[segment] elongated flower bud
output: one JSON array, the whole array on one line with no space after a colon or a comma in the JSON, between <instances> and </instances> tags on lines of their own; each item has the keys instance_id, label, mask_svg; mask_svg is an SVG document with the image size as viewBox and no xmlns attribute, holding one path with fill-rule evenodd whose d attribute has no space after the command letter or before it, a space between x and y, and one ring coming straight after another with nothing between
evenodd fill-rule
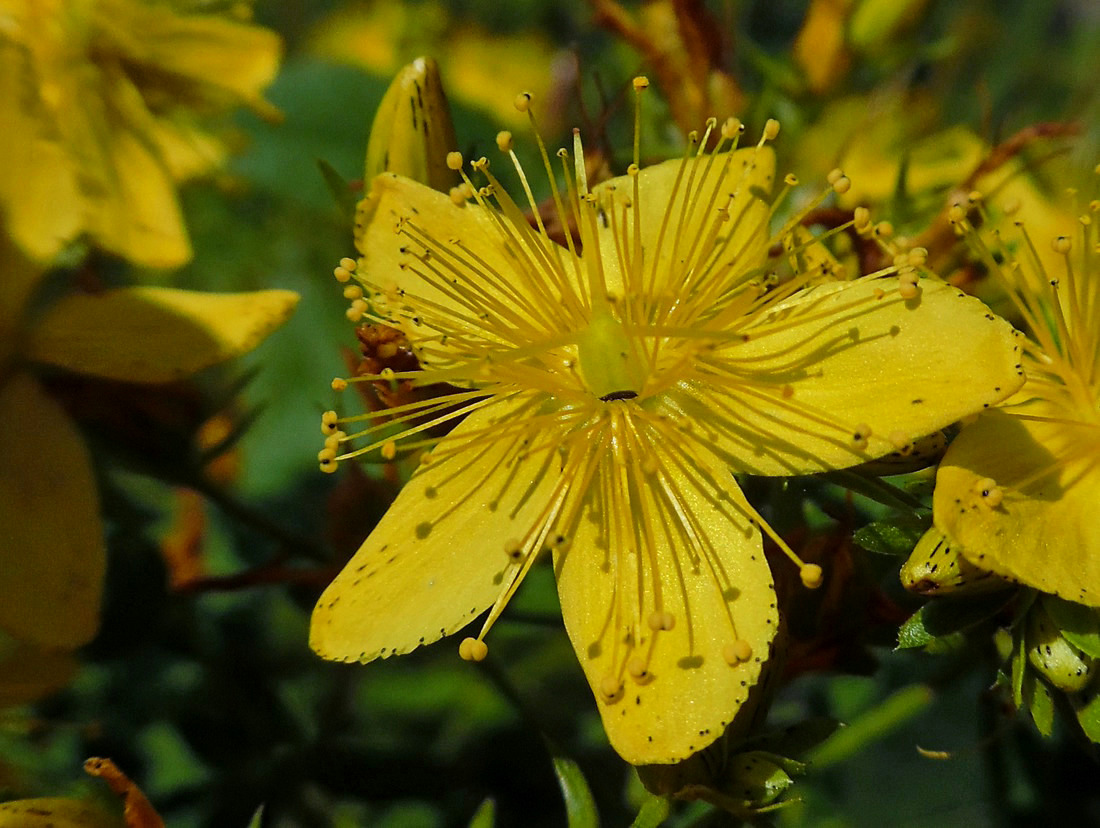
<instances>
[{"instance_id":1,"label":"elongated flower bud","mask_svg":"<svg viewBox=\"0 0 1100 828\"><path fill-rule=\"evenodd\" d=\"M1041 601L1037 601L1028 612L1026 634L1026 644L1029 660L1032 666L1057 688L1072 693L1082 690L1090 681L1095 660L1068 642L1046 610Z\"/></svg>"},{"instance_id":2,"label":"elongated flower bud","mask_svg":"<svg viewBox=\"0 0 1100 828\"><path fill-rule=\"evenodd\" d=\"M365 161L365 181L369 181L382 172L394 172L444 192L460 182L457 173L447 167L447 155L458 148L448 103L443 89L437 64L431 57L421 57L404 67L396 76L380 103L371 128Z\"/></svg>"},{"instance_id":3,"label":"elongated flower bud","mask_svg":"<svg viewBox=\"0 0 1100 828\"><path fill-rule=\"evenodd\" d=\"M1007 582L991 573L972 564L961 555L958 547L951 544L942 532L933 527L924 534L903 566L900 573L901 582L907 590L921 595L972 594L991 591L1008 586Z\"/></svg>"}]
</instances>

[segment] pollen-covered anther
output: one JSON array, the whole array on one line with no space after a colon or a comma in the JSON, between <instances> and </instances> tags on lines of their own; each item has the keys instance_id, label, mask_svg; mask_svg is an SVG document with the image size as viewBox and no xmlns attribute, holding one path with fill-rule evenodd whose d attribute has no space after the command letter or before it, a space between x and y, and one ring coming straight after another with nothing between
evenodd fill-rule
<instances>
[{"instance_id":1,"label":"pollen-covered anther","mask_svg":"<svg viewBox=\"0 0 1100 828\"><path fill-rule=\"evenodd\" d=\"M380 451L382 458L387 461L391 461L395 459L397 451L396 444L394 441L390 440L382 444Z\"/></svg>"},{"instance_id":2,"label":"pollen-covered anther","mask_svg":"<svg viewBox=\"0 0 1100 828\"><path fill-rule=\"evenodd\" d=\"M338 462L333 458L327 458L319 459L319 468L323 473L330 474L336 472L338 468Z\"/></svg>"},{"instance_id":3,"label":"pollen-covered anther","mask_svg":"<svg viewBox=\"0 0 1100 828\"><path fill-rule=\"evenodd\" d=\"M638 175L639 171L638 165L632 162L627 169L627 174L633 177Z\"/></svg>"},{"instance_id":4,"label":"pollen-covered anther","mask_svg":"<svg viewBox=\"0 0 1100 828\"><path fill-rule=\"evenodd\" d=\"M665 611L654 611L647 617L647 624L652 631L671 631L675 625L675 617L671 612Z\"/></svg>"},{"instance_id":5,"label":"pollen-covered anther","mask_svg":"<svg viewBox=\"0 0 1100 828\"><path fill-rule=\"evenodd\" d=\"M871 427L865 423L859 423L853 431L852 438L853 446L858 450L863 451L867 449L869 444L869 439L872 433Z\"/></svg>"},{"instance_id":6,"label":"pollen-covered anther","mask_svg":"<svg viewBox=\"0 0 1100 828\"><path fill-rule=\"evenodd\" d=\"M326 437L324 441L324 446L326 450L336 451L340 444L347 436L346 432L339 430L332 434Z\"/></svg>"},{"instance_id":7,"label":"pollen-covered anther","mask_svg":"<svg viewBox=\"0 0 1100 828\"><path fill-rule=\"evenodd\" d=\"M922 247L915 247L909 251L909 263L915 267L919 267L926 264L928 256L928 252L926 248Z\"/></svg>"},{"instance_id":8,"label":"pollen-covered anther","mask_svg":"<svg viewBox=\"0 0 1100 828\"><path fill-rule=\"evenodd\" d=\"M337 426L338 416L334 410L330 410L323 413L322 417L321 430L322 434L326 436L335 434L338 430L338 424Z\"/></svg>"},{"instance_id":9,"label":"pollen-covered anther","mask_svg":"<svg viewBox=\"0 0 1100 828\"><path fill-rule=\"evenodd\" d=\"M977 494L984 505L992 509L997 508L1002 502L1004 495L1003 490L999 487L994 479L986 477L976 481L973 487L973 491Z\"/></svg>"},{"instance_id":10,"label":"pollen-covered anther","mask_svg":"<svg viewBox=\"0 0 1100 828\"><path fill-rule=\"evenodd\" d=\"M1052 248L1056 253L1065 254L1070 252L1072 246L1071 239L1065 236L1058 236L1052 240Z\"/></svg>"},{"instance_id":11,"label":"pollen-covered anther","mask_svg":"<svg viewBox=\"0 0 1100 828\"><path fill-rule=\"evenodd\" d=\"M633 89L640 90L648 88L650 83L646 76L637 76L632 80Z\"/></svg>"},{"instance_id":12,"label":"pollen-covered anther","mask_svg":"<svg viewBox=\"0 0 1100 828\"><path fill-rule=\"evenodd\" d=\"M528 112L532 99L532 94L529 92L522 92L514 98L513 103L516 110L522 113Z\"/></svg>"},{"instance_id":13,"label":"pollen-covered anther","mask_svg":"<svg viewBox=\"0 0 1100 828\"><path fill-rule=\"evenodd\" d=\"M967 200L972 205L978 205L984 200L984 196L982 192L977 190L973 190L968 193Z\"/></svg>"},{"instance_id":14,"label":"pollen-covered anther","mask_svg":"<svg viewBox=\"0 0 1100 828\"><path fill-rule=\"evenodd\" d=\"M721 127L721 134L724 139L731 141L741 135L746 130L744 125L738 118L732 117L728 117L723 123Z\"/></svg>"},{"instance_id":15,"label":"pollen-covered anther","mask_svg":"<svg viewBox=\"0 0 1100 828\"><path fill-rule=\"evenodd\" d=\"M506 130L502 130L496 134L496 143L500 151L505 153L510 152L513 148L513 136L511 132Z\"/></svg>"},{"instance_id":16,"label":"pollen-covered anther","mask_svg":"<svg viewBox=\"0 0 1100 828\"><path fill-rule=\"evenodd\" d=\"M738 639L724 645L722 651L723 659L731 666L736 666L750 660L752 656L753 651L750 643L743 639Z\"/></svg>"},{"instance_id":17,"label":"pollen-covered anther","mask_svg":"<svg viewBox=\"0 0 1100 828\"><path fill-rule=\"evenodd\" d=\"M611 675L606 675L601 680L599 686L599 694L606 703L612 703L617 701L622 697L624 689L623 682L617 676Z\"/></svg>"},{"instance_id":18,"label":"pollen-covered anther","mask_svg":"<svg viewBox=\"0 0 1100 828\"><path fill-rule=\"evenodd\" d=\"M446 164L449 169L456 171L460 170L462 167L464 162L462 154L457 151L449 151L446 157Z\"/></svg>"},{"instance_id":19,"label":"pollen-covered anther","mask_svg":"<svg viewBox=\"0 0 1100 828\"><path fill-rule=\"evenodd\" d=\"M467 661L476 662L484 661L488 654L488 648L484 641L471 637L464 638L459 646L459 654L462 659Z\"/></svg>"},{"instance_id":20,"label":"pollen-covered anther","mask_svg":"<svg viewBox=\"0 0 1100 828\"><path fill-rule=\"evenodd\" d=\"M871 225L871 215L869 210L865 207L857 207L853 212L853 225L857 232L862 233L867 232Z\"/></svg>"},{"instance_id":21,"label":"pollen-covered anther","mask_svg":"<svg viewBox=\"0 0 1100 828\"><path fill-rule=\"evenodd\" d=\"M455 206L464 206L466 203L468 198L467 193L467 188L465 184L450 188L449 193L450 199Z\"/></svg>"},{"instance_id":22,"label":"pollen-covered anther","mask_svg":"<svg viewBox=\"0 0 1100 828\"><path fill-rule=\"evenodd\" d=\"M920 294L919 282L919 278L915 269L908 267L899 272L899 284L898 291L900 296L904 299L908 300L916 298Z\"/></svg>"},{"instance_id":23,"label":"pollen-covered anther","mask_svg":"<svg viewBox=\"0 0 1100 828\"><path fill-rule=\"evenodd\" d=\"M335 391L345 391L348 387L348 383L346 379L340 377L336 377L331 380L330 387Z\"/></svg>"},{"instance_id":24,"label":"pollen-covered anther","mask_svg":"<svg viewBox=\"0 0 1100 828\"><path fill-rule=\"evenodd\" d=\"M879 221L874 227L874 234L878 237L884 239L890 238L894 233L894 227L889 221Z\"/></svg>"},{"instance_id":25,"label":"pollen-covered anther","mask_svg":"<svg viewBox=\"0 0 1100 828\"><path fill-rule=\"evenodd\" d=\"M341 283L347 283L351 278L353 273L356 268L356 264L354 260L344 257L333 271L333 274L336 280Z\"/></svg>"},{"instance_id":26,"label":"pollen-covered anther","mask_svg":"<svg viewBox=\"0 0 1100 828\"><path fill-rule=\"evenodd\" d=\"M346 318L353 323L358 323L362 318L368 308L368 303L364 300L359 298L354 300L345 312Z\"/></svg>"},{"instance_id":27,"label":"pollen-covered anther","mask_svg":"<svg viewBox=\"0 0 1100 828\"><path fill-rule=\"evenodd\" d=\"M317 455L318 463L324 463L327 461L335 461L337 454L335 449L331 448L326 445L326 447L320 450Z\"/></svg>"},{"instance_id":28,"label":"pollen-covered anther","mask_svg":"<svg viewBox=\"0 0 1100 828\"><path fill-rule=\"evenodd\" d=\"M361 287L357 285L349 285L343 289L343 295L345 299L352 300L361 299L363 296L363 291Z\"/></svg>"},{"instance_id":29,"label":"pollen-covered anther","mask_svg":"<svg viewBox=\"0 0 1100 828\"><path fill-rule=\"evenodd\" d=\"M817 589L822 584L823 578L823 570L820 565L811 563L801 565L799 572L800 579L805 587L809 589Z\"/></svg>"},{"instance_id":30,"label":"pollen-covered anther","mask_svg":"<svg viewBox=\"0 0 1100 828\"><path fill-rule=\"evenodd\" d=\"M521 540L513 538L507 541L504 546L505 553L511 561L516 562L520 561L523 557L523 544Z\"/></svg>"},{"instance_id":31,"label":"pollen-covered anther","mask_svg":"<svg viewBox=\"0 0 1100 828\"><path fill-rule=\"evenodd\" d=\"M645 659L636 655L629 658L626 663L626 671L636 683L641 684L646 683L652 679L652 675L648 670L648 665Z\"/></svg>"},{"instance_id":32,"label":"pollen-covered anther","mask_svg":"<svg viewBox=\"0 0 1100 828\"><path fill-rule=\"evenodd\" d=\"M768 119L765 124L763 132L763 136L764 140L769 141L774 140L778 135L780 131L780 122L775 119Z\"/></svg>"},{"instance_id":33,"label":"pollen-covered anther","mask_svg":"<svg viewBox=\"0 0 1100 828\"><path fill-rule=\"evenodd\" d=\"M784 183L788 186L793 187L798 186L799 180L797 176L793 173L788 173L784 178Z\"/></svg>"},{"instance_id":34,"label":"pollen-covered anther","mask_svg":"<svg viewBox=\"0 0 1100 828\"><path fill-rule=\"evenodd\" d=\"M891 431L887 438L890 443L894 446L897 452L903 455L908 455L912 450L913 446L911 438L904 432L900 430Z\"/></svg>"}]
</instances>

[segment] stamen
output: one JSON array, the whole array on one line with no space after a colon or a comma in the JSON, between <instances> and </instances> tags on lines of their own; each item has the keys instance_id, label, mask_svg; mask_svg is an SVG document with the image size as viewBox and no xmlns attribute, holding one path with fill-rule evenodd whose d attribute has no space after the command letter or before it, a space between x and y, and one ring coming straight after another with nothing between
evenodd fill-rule
<instances>
[{"instance_id":1,"label":"stamen","mask_svg":"<svg viewBox=\"0 0 1100 828\"><path fill-rule=\"evenodd\" d=\"M460 657L464 660L474 662L481 662L488 656L488 648L485 642L478 638L467 637L460 643L459 650Z\"/></svg>"}]
</instances>

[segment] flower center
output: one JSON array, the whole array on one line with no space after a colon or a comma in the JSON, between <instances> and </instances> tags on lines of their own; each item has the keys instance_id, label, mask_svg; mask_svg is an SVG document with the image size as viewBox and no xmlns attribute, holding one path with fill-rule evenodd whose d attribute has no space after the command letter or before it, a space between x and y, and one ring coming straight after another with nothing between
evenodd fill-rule
<instances>
[{"instance_id":1,"label":"flower center","mask_svg":"<svg viewBox=\"0 0 1100 828\"><path fill-rule=\"evenodd\" d=\"M587 328L580 333L578 344L578 360L580 372L586 388L595 396L603 400L632 399L640 394L645 384L645 370L635 342L627 334L621 322L608 310L600 310L594 314Z\"/></svg>"}]
</instances>

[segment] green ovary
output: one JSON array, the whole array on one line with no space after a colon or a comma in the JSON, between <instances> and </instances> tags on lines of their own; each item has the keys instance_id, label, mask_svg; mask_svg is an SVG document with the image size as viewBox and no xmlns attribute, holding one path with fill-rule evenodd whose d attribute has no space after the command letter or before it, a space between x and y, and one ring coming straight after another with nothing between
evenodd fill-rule
<instances>
[{"instance_id":1,"label":"green ovary","mask_svg":"<svg viewBox=\"0 0 1100 828\"><path fill-rule=\"evenodd\" d=\"M608 311L601 311L594 315L588 327L579 334L578 353L580 373L587 388L596 397L603 398L613 394L629 392L636 396L642 392L645 382L645 373L634 344L626 333L621 322Z\"/></svg>"}]
</instances>

